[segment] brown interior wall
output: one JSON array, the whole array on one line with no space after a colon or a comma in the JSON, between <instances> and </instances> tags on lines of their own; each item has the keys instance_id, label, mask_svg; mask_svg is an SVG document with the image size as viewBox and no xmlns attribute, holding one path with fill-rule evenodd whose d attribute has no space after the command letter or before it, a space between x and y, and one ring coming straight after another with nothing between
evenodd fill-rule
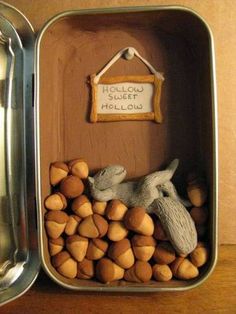
<instances>
[{"instance_id":1,"label":"brown interior wall","mask_svg":"<svg viewBox=\"0 0 236 314\"><path fill-rule=\"evenodd\" d=\"M112 163L121 163L127 168L129 177L136 177L155 170L159 167L163 166L173 158L178 157L181 161L180 170L186 167L186 163L193 163L199 160L199 143L198 136L199 122L194 113L200 109L201 105L196 107L195 92L195 77L193 73L197 72L196 60L181 37L159 31L157 27L150 28L140 27L135 27L134 21L126 19L125 23L117 18L112 17L112 26L102 26L104 17L82 17L67 19L57 24L48 31L43 39L41 55L41 71L43 78L40 83L41 130L42 146L47 153L42 152L43 178L47 177L47 170L50 162L57 160L66 160L80 156L87 159L91 169L99 168ZM88 120L91 105L90 88L86 81L89 75L96 72L121 48L128 45L133 46L156 67L163 72L166 78L163 88L161 103L164 119L164 124L157 124L153 122L115 122L91 124ZM148 70L138 59L128 62L121 59L106 75L147 74ZM110 17L104 20L109 22Z\"/></svg>"}]
</instances>

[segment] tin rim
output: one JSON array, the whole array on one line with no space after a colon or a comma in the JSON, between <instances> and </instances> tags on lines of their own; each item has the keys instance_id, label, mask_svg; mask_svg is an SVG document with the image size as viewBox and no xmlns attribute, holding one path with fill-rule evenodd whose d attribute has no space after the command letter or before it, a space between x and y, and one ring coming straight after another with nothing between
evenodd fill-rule
<instances>
[{"instance_id":1,"label":"tin rim","mask_svg":"<svg viewBox=\"0 0 236 314\"><path fill-rule=\"evenodd\" d=\"M212 31L207 23L198 13L191 9L184 6L167 5L169 6L148 6L126 7L97 8L93 9L71 10L60 13L51 18L43 27L40 31L36 39L35 60L35 89L34 93L35 109L34 119L35 131L35 170L36 200L38 219L38 234L40 255L43 268L49 276L58 284L65 288L72 290L82 291L127 292L134 292L185 291L196 287L203 283L211 274L216 266L218 253L218 130L217 107L216 77L215 58L215 51ZM142 12L165 11L171 10L186 12L196 17L203 25L207 31L209 39L210 62L211 94L212 133L213 155L213 196L212 205L213 209L212 218L212 235L213 233L212 244L213 249L212 252L211 261L206 272L201 277L201 278L186 286L176 287L147 287L144 283L142 287L127 287L114 286L95 287L81 286L75 287L60 281L52 274L47 266L43 253L43 242L42 238L43 230L43 220L41 204L41 190L40 135L40 110L39 106L40 100L39 96L40 80L40 47L43 36L49 27L61 18L73 16L103 14L131 13Z\"/></svg>"}]
</instances>

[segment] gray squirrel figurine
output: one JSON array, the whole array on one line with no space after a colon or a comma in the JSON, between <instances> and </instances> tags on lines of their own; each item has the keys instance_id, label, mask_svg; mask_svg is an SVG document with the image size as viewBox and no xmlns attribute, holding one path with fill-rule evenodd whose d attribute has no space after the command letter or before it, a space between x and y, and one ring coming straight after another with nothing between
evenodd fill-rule
<instances>
[{"instance_id":1,"label":"gray squirrel figurine","mask_svg":"<svg viewBox=\"0 0 236 314\"><path fill-rule=\"evenodd\" d=\"M178 194L171 180L179 164L179 159L174 159L164 171L157 171L145 176L137 181L122 182L125 178L127 173L125 167L118 165L112 165L102 169L95 174L94 177L88 177L91 195L96 201L109 201L114 199L118 199L124 203L127 207L142 207L146 209L147 213L155 213L159 219L168 238L179 255L186 255L193 251L197 244L197 234L194 222L189 213L185 207L191 206L190 202L181 198Z\"/></svg>"}]
</instances>

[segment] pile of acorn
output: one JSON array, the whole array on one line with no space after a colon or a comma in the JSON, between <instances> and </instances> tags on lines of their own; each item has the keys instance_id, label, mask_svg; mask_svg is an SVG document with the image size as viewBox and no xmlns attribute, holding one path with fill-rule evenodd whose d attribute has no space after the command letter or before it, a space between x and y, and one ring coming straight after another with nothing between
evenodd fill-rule
<instances>
[{"instance_id":1,"label":"pile of acorn","mask_svg":"<svg viewBox=\"0 0 236 314\"><path fill-rule=\"evenodd\" d=\"M129 209L119 200L113 200L107 203L89 199L88 192L86 196L84 185L89 173L88 164L82 159L76 159L67 163L61 162L56 162L50 165L50 182L52 186L52 194L45 199L45 207L48 211L45 215L45 226L48 237L48 246L52 264L61 275L68 278L90 279L94 278L104 283L122 279L132 282L147 282L152 278L158 281L169 281L172 277L185 280L197 277L199 273L198 268L202 266L207 262L209 253L205 240L207 217L207 209L203 206L207 198L207 190L204 181L196 175L190 175L188 179L187 193L193 206L190 210L190 214L195 222L200 242L192 253L188 256L178 256L168 240L160 223L155 216L148 215L144 209L139 207Z\"/></svg>"}]
</instances>

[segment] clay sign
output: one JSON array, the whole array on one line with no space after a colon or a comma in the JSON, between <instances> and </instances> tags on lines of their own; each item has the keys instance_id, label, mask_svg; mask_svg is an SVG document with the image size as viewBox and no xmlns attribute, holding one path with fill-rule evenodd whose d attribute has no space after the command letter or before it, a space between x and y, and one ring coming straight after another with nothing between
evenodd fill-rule
<instances>
[{"instance_id":1,"label":"clay sign","mask_svg":"<svg viewBox=\"0 0 236 314\"><path fill-rule=\"evenodd\" d=\"M99 83L94 83L94 76L91 76L92 96L92 109L90 117L91 122L104 121L138 120L154 120L159 123L162 121L162 117L160 109L160 101L162 80L158 79L155 75L147 75L145 76L130 76L104 77L100 78Z\"/></svg>"}]
</instances>

